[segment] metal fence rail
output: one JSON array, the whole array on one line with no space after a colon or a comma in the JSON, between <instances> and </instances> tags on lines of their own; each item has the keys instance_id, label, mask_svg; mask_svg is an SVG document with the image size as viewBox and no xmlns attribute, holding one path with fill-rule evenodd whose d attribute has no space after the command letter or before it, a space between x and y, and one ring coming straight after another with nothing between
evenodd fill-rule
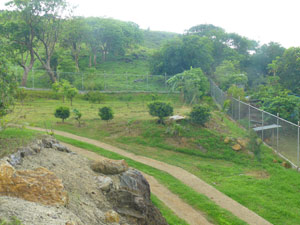
<instances>
[{"instance_id":1,"label":"metal fence rail","mask_svg":"<svg viewBox=\"0 0 300 225\"><path fill-rule=\"evenodd\" d=\"M290 162L294 167L299 168L300 166L300 126L295 124L281 118L277 114L277 116L257 108L249 104L234 98L230 97L224 92L210 79L210 93L215 102L223 109L224 103L227 99L230 99L230 105L226 112L233 120L237 121L240 125L246 129L256 131L257 133L265 143L271 147L282 157L286 160Z\"/></svg>"},{"instance_id":2,"label":"metal fence rail","mask_svg":"<svg viewBox=\"0 0 300 225\"><path fill-rule=\"evenodd\" d=\"M94 90L106 92L156 92L163 93L170 92L166 82L170 77L165 74L163 75L135 74L126 73L122 74L111 74L103 72L62 72L56 71L55 73L58 81L62 79L68 80L70 83L80 91L85 91ZM29 73L27 81L26 88L37 89L51 89L52 83L48 75L45 70L32 69ZM23 76L23 70L15 66L15 72L21 84L22 74Z\"/></svg>"}]
</instances>

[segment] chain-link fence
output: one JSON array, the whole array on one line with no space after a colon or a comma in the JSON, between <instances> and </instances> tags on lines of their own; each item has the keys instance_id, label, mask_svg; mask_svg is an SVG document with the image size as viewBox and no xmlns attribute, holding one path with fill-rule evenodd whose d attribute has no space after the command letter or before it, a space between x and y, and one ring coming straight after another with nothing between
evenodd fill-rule
<instances>
[{"instance_id":1,"label":"chain-link fence","mask_svg":"<svg viewBox=\"0 0 300 225\"><path fill-rule=\"evenodd\" d=\"M261 138L264 142L275 150L279 154L293 165L299 168L300 166L299 158L300 146L300 126L285 120L279 117L278 115L276 116L257 108L247 103L241 101L237 99L230 97L224 92L210 79L210 93L214 100L219 106L223 108L226 104L224 104L226 100L230 100L230 104L227 105L226 111L229 116L240 124L240 125L249 130L251 129L255 131Z\"/></svg>"},{"instance_id":2,"label":"chain-link fence","mask_svg":"<svg viewBox=\"0 0 300 225\"><path fill-rule=\"evenodd\" d=\"M149 74L142 75L126 73L122 74L111 74L103 72L102 73L98 72L65 72L55 71L55 75L58 81L62 79L68 80L74 87L81 91L88 91L95 90L93 91L115 92L149 92L164 93L169 92L166 82L170 77L166 75L147 75ZM27 88L40 89L51 89L52 83L49 76L45 70L32 69L28 75L26 86ZM16 67L14 72L16 73L20 83L21 84L23 74L23 70Z\"/></svg>"}]
</instances>

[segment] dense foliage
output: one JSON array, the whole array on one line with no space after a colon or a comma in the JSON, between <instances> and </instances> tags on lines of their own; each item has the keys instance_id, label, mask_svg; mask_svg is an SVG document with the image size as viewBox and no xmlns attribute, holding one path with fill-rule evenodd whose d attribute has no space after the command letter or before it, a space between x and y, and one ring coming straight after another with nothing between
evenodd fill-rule
<instances>
[{"instance_id":1,"label":"dense foliage","mask_svg":"<svg viewBox=\"0 0 300 225\"><path fill-rule=\"evenodd\" d=\"M211 116L209 108L205 106L201 105L194 105L192 109L190 115L190 119L192 123L198 124L202 126L207 122L208 122Z\"/></svg>"},{"instance_id":2,"label":"dense foliage","mask_svg":"<svg viewBox=\"0 0 300 225\"><path fill-rule=\"evenodd\" d=\"M5 55L6 49L3 48L3 41L0 40L0 119L9 112L9 109L11 105L12 105L14 101L14 97L16 93L17 89L16 83L16 79L14 75L10 70L9 68L9 64L7 60L7 56ZM0 126L1 128L1 124L0 122Z\"/></svg>"},{"instance_id":3,"label":"dense foliage","mask_svg":"<svg viewBox=\"0 0 300 225\"><path fill-rule=\"evenodd\" d=\"M141 60L144 67L138 70L134 63L132 66L137 73L146 72L150 70L152 74L175 76L167 82L173 90L179 90L187 103L194 103L207 92L207 83L205 76L211 77L224 91L228 90L238 96L243 93L237 94L238 88L243 88L247 94L252 92L262 85L268 85L268 77L279 77L278 84L292 92L288 94L300 94L300 48L292 48L286 49L278 43L271 42L260 46L258 42L239 35L235 33L229 33L219 27L209 24L202 24L191 27L183 34L179 34L146 30L141 30L137 24L108 18L92 17L87 18L70 16L71 9L66 0L12 0L7 3L9 10L0 11L0 44L6 48L5 64L1 65L3 71L8 70L12 65L16 65L23 69L23 75L19 85L26 86L30 71L34 68L44 69L45 73L39 75L45 84L66 81L60 88L56 87L57 95L62 95L64 100L68 98L72 101L78 91L66 82L68 82L78 88L81 87L86 90L95 91L103 90L106 84L99 80L98 81L100 66L104 75L106 67L102 67L103 63L114 62L108 66L114 74L115 65L123 63L128 64ZM280 96L270 96L270 98L261 100L260 105L272 112L279 111L279 104L288 104L286 108L297 108L297 97L291 97L287 94L280 94ZM1 99L1 114L8 112L6 105L12 100L12 93ZM10 83L10 88L2 89L3 93L9 89L13 92L15 83L10 76L6 76L5 81L2 77L2 83ZM287 109L291 116L280 113L292 121L296 121L297 109ZM89 99L94 102L100 102L102 98L92 92ZM84 71L85 77L80 73ZM260 99L264 97L255 96Z\"/></svg>"},{"instance_id":4,"label":"dense foliage","mask_svg":"<svg viewBox=\"0 0 300 225\"><path fill-rule=\"evenodd\" d=\"M300 119L300 98L292 95L289 95L290 91L283 88L281 84L278 83L278 77L271 77L268 81L268 85L261 85L255 93L253 93L252 98L259 100L258 104L262 109L275 115L279 112L279 116L283 118L292 122L297 123Z\"/></svg>"},{"instance_id":5,"label":"dense foliage","mask_svg":"<svg viewBox=\"0 0 300 225\"><path fill-rule=\"evenodd\" d=\"M192 68L189 70L187 70L182 73L178 74L175 75L168 80L167 83L171 86L172 90L176 90L180 91L184 99L187 103L193 103L197 101L204 96L208 92L209 88L209 83L207 78L202 71L201 68Z\"/></svg>"},{"instance_id":6,"label":"dense foliage","mask_svg":"<svg viewBox=\"0 0 300 225\"><path fill-rule=\"evenodd\" d=\"M56 109L54 114L56 118L61 118L63 123L64 123L64 120L68 118L69 118L70 114L70 109L67 107L62 106L60 107L59 107Z\"/></svg>"},{"instance_id":7,"label":"dense foliage","mask_svg":"<svg viewBox=\"0 0 300 225\"><path fill-rule=\"evenodd\" d=\"M155 101L157 102L153 102L149 104L148 103L149 114L152 116L158 117L159 118L158 123L164 124L164 119L165 117L173 115L173 108L170 104L170 103L161 102L159 101Z\"/></svg>"},{"instance_id":8,"label":"dense foliage","mask_svg":"<svg viewBox=\"0 0 300 225\"><path fill-rule=\"evenodd\" d=\"M78 122L78 125L80 128L81 124L81 120L82 114L79 110L75 108L74 110L73 108L73 112L75 117L74 117L77 122Z\"/></svg>"},{"instance_id":9,"label":"dense foliage","mask_svg":"<svg viewBox=\"0 0 300 225\"><path fill-rule=\"evenodd\" d=\"M112 109L109 107L105 107L107 106L100 108L99 109L99 113L98 113L102 121L103 120L104 120L108 122L108 121L113 119L113 114L114 116Z\"/></svg>"},{"instance_id":10,"label":"dense foliage","mask_svg":"<svg viewBox=\"0 0 300 225\"><path fill-rule=\"evenodd\" d=\"M172 75L183 72L185 70L187 70L191 67L200 67L203 71L207 73L211 72L211 69L213 61L212 53L213 49L212 43L209 39L196 36L183 36L169 41L158 51L154 53L150 62L151 70L152 74L162 74L166 73Z\"/></svg>"}]
</instances>

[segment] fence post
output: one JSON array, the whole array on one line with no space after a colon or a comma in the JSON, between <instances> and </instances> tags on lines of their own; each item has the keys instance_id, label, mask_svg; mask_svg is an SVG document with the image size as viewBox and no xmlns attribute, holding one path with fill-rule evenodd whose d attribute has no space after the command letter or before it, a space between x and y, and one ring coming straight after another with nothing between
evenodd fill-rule
<instances>
[{"instance_id":1,"label":"fence post","mask_svg":"<svg viewBox=\"0 0 300 225\"><path fill-rule=\"evenodd\" d=\"M166 73L164 74L165 84L165 90L167 90L166 77Z\"/></svg>"},{"instance_id":2,"label":"fence post","mask_svg":"<svg viewBox=\"0 0 300 225\"><path fill-rule=\"evenodd\" d=\"M238 115L238 120L240 124L240 96L239 96L238 100L239 102L238 108L239 106L238 111L239 114Z\"/></svg>"},{"instance_id":3,"label":"fence post","mask_svg":"<svg viewBox=\"0 0 300 225\"><path fill-rule=\"evenodd\" d=\"M83 83L83 73L81 73L81 86L82 92L84 90Z\"/></svg>"},{"instance_id":4,"label":"fence post","mask_svg":"<svg viewBox=\"0 0 300 225\"><path fill-rule=\"evenodd\" d=\"M149 86L148 81L148 75L149 77L148 72L146 76L147 83L146 87L146 91L149 91L149 87L147 86Z\"/></svg>"},{"instance_id":5,"label":"fence post","mask_svg":"<svg viewBox=\"0 0 300 225\"><path fill-rule=\"evenodd\" d=\"M262 111L262 133L261 138L262 136L262 142L264 139L263 140L264 136L264 111Z\"/></svg>"},{"instance_id":6,"label":"fence post","mask_svg":"<svg viewBox=\"0 0 300 225\"><path fill-rule=\"evenodd\" d=\"M106 91L106 75L104 70L104 91Z\"/></svg>"},{"instance_id":7,"label":"fence post","mask_svg":"<svg viewBox=\"0 0 300 225\"><path fill-rule=\"evenodd\" d=\"M276 143L277 141L276 146L277 146L276 149L277 147L277 152L280 150L278 149L279 143L279 113L277 113L277 138Z\"/></svg>"},{"instance_id":8,"label":"fence post","mask_svg":"<svg viewBox=\"0 0 300 225\"><path fill-rule=\"evenodd\" d=\"M251 113L250 104L248 104L248 117L249 121L248 125L249 131L250 133L251 125Z\"/></svg>"},{"instance_id":9,"label":"fence post","mask_svg":"<svg viewBox=\"0 0 300 225\"><path fill-rule=\"evenodd\" d=\"M234 99L231 97L232 113L232 117L231 115L232 119L234 119L234 102L233 104Z\"/></svg>"},{"instance_id":10,"label":"fence post","mask_svg":"<svg viewBox=\"0 0 300 225\"><path fill-rule=\"evenodd\" d=\"M299 160L300 146L300 123L298 120L298 147L297 151L298 161L298 169L300 165L299 164Z\"/></svg>"},{"instance_id":11,"label":"fence post","mask_svg":"<svg viewBox=\"0 0 300 225\"><path fill-rule=\"evenodd\" d=\"M32 69L32 80L33 90L35 88L35 84L34 75L34 69Z\"/></svg>"},{"instance_id":12,"label":"fence post","mask_svg":"<svg viewBox=\"0 0 300 225\"><path fill-rule=\"evenodd\" d=\"M128 76L127 72L125 73L127 86L127 91L129 91L129 85Z\"/></svg>"}]
</instances>

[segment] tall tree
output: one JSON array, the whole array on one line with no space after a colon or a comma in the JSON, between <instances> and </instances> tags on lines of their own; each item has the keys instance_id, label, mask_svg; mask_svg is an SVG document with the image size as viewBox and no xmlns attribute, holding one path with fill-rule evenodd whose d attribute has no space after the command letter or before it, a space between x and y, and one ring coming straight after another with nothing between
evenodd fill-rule
<instances>
[{"instance_id":1,"label":"tall tree","mask_svg":"<svg viewBox=\"0 0 300 225\"><path fill-rule=\"evenodd\" d=\"M17 84L16 79L14 75L10 70L9 64L6 53L8 49L4 49L9 45L4 41L0 39L0 130L3 129L3 124L1 120L3 116L7 114L9 112L9 108L12 103L13 103L14 97L15 92L17 88Z\"/></svg>"},{"instance_id":2,"label":"tall tree","mask_svg":"<svg viewBox=\"0 0 300 225\"><path fill-rule=\"evenodd\" d=\"M276 69L276 63L272 61L274 60L278 60L276 58L282 56L285 50L286 49L279 44L274 42L269 42L271 43L265 44L263 45L256 50L255 54L251 55L248 61L245 69L247 73L249 81L248 84L252 87L254 87L261 83L267 82L266 81L265 77L271 73L273 76ZM270 66L274 67L271 70Z\"/></svg>"},{"instance_id":3,"label":"tall tree","mask_svg":"<svg viewBox=\"0 0 300 225\"><path fill-rule=\"evenodd\" d=\"M249 56L249 52L257 47L257 42L253 41L234 33L226 33L224 29L218 27L211 24L202 24L190 28L187 32L187 35L196 35L201 37L205 37L211 40L213 44L213 54L214 62L212 66L212 71L225 60L237 60L243 63Z\"/></svg>"},{"instance_id":4,"label":"tall tree","mask_svg":"<svg viewBox=\"0 0 300 225\"><path fill-rule=\"evenodd\" d=\"M62 46L70 49L73 58L75 63L77 72L81 71L80 70L79 65L79 59L82 49L83 45L86 40L88 33L88 29L87 24L84 19L85 18L78 17L74 17L74 18L64 21L63 26L63 31L61 40L61 44Z\"/></svg>"},{"instance_id":5,"label":"tall tree","mask_svg":"<svg viewBox=\"0 0 300 225\"><path fill-rule=\"evenodd\" d=\"M36 38L38 42L33 48L33 52L49 75L52 82L55 82L56 78L55 74L51 68L51 59L53 55L55 47L58 41L58 38L61 33L61 23L63 15L65 15L67 7L67 4L65 0L13 0L7 3L7 5L11 6L15 11L20 12L21 18L24 22L28 29L33 33Z\"/></svg>"},{"instance_id":6,"label":"tall tree","mask_svg":"<svg viewBox=\"0 0 300 225\"><path fill-rule=\"evenodd\" d=\"M237 61L233 61L225 60L216 68L215 75L215 79L218 83L222 89L226 91L232 84L234 84L238 86L244 86L246 85L248 80L246 75L245 73L241 73L239 66L239 62Z\"/></svg>"},{"instance_id":7,"label":"tall tree","mask_svg":"<svg viewBox=\"0 0 300 225\"><path fill-rule=\"evenodd\" d=\"M132 44L136 44L142 42L142 34L139 29L137 24L130 22L124 22L112 19L102 18L89 18L86 20L89 26L89 34L87 39L87 43L90 47L93 58L94 67L97 63L97 53L101 53L102 57L102 61L106 61L108 55L124 55L126 49L130 47ZM90 55L90 67L91 65L92 58Z\"/></svg>"},{"instance_id":8,"label":"tall tree","mask_svg":"<svg viewBox=\"0 0 300 225\"><path fill-rule=\"evenodd\" d=\"M29 14L28 10L25 10L21 12L15 11L6 11L0 14L0 35L4 37L9 41L11 58L14 59L14 62L23 68L23 73L21 86L26 86L28 74L32 68L34 64L35 60L34 52L33 48L35 44L35 35L34 31L29 27L33 24L32 19ZM28 18L28 23L30 26L27 26L26 22L22 19L25 17Z\"/></svg>"},{"instance_id":9,"label":"tall tree","mask_svg":"<svg viewBox=\"0 0 300 225\"><path fill-rule=\"evenodd\" d=\"M208 38L193 35L189 36L185 36L168 41L162 48L153 55L150 64L152 73L159 74L165 73L173 75L184 71L190 69L191 66L196 68L200 68L206 73L211 73L211 67L213 63L213 59L212 54L213 49L211 41Z\"/></svg>"},{"instance_id":10,"label":"tall tree","mask_svg":"<svg viewBox=\"0 0 300 225\"><path fill-rule=\"evenodd\" d=\"M291 47L285 51L283 55L280 59L279 62L278 71L277 73L280 78L280 82L282 83L284 87L289 89L295 93L300 94L300 47L296 48L295 47Z\"/></svg>"}]
</instances>

